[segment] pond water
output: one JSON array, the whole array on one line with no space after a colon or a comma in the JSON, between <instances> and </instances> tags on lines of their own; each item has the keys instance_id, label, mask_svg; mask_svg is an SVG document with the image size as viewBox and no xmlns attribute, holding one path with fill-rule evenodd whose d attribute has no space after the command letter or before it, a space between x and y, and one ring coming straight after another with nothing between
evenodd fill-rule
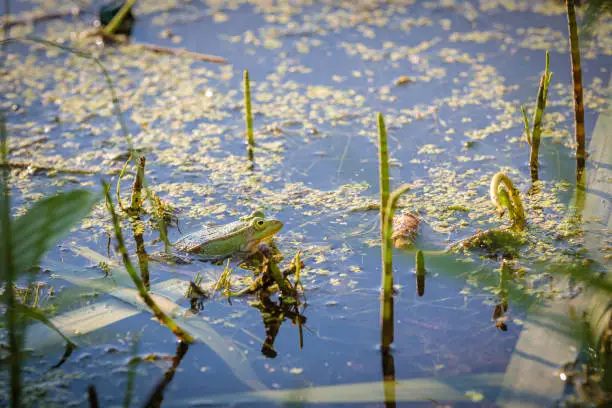
<instances>
[{"instance_id":1,"label":"pond water","mask_svg":"<svg viewBox=\"0 0 612 408\"><path fill-rule=\"evenodd\" d=\"M380 344L380 231L378 212L361 209L379 199L376 112L384 114L389 134L392 187L412 182L412 189L399 203L423 219L414 248L394 251L396 325L393 358L399 405L434 401L494 405L502 376L521 330L524 309L510 302L505 332L491 318L498 299L499 256L479 252L426 256L427 274L424 296L417 296L414 271L415 249L439 250L482 229L503 225L488 197L489 181L497 171L506 171L524 196L532 239L513 266L527 270L522 285L539 298L550 298L548 266L580 247L580 239L556 239L573 195L574 173L572 92L564 7L556 2L439 1L396 1L382 6L370 1L219 2L138 1L132 42L174 47L224 57L228 64L214 64L183 56L160 55L132 46L102 47L80 36L95 20L91 13L10 27L10 37L33 35L95 53L110 73L132 140L126 140L113 114L110 93L99 68L92 61L33 43L12 43L3 50L2 108L6 117L10 147L41 138L29 148L11 150L10 161L56 169L12 168L13 213L18 216L41 197L79 187L100 191L100 178L115 183L131 144L147 156L146 176L149 188L179 211L180 227L168 229L170 242L209 223L224 224L259 208L285 223L275 242L287 263L302 250L305 307L299 308L304 324L274 298L264 311L253 295L228 300L220 295L203 302L203 309L179 318L204 337L184 350L171 332L148 313L124 303L125 316L113 308L121 304L95 284L129 284L118 268L106 278L95 256L83 256L85 247L106 258L111 222L102 203L47 256L36 279L54 287L56 296L43 298L56 315L105 306L117 318L92 332L70 332L79 346L58 369L49 370L63 356L63 343L43 340L51 333L38 330L25 371L26 394L32 406L85 405L88 385L95 385L102 406L122 406L130 378L130 359L136 354L146 359L136 364L131 405L142 406L158 387L164 406L250 404L270 405L249 392L343 385L355 388L318 389L299 406L309 402L383 405L380 380L384 377ZM600 22L603 33L583 49L587 136L606 103L612 45L604 33L612 24L610 17ZM520 106L525 105L531 117L547 48L554 73L544 120L539 194L526 194L531 184ZM199 262L172 266L149 263L153 288L171 279L187 282L200 273L208 280L218 278L225 266ZM250 73L257 149L252 170L246 155L243 111L242 70ZM61 10L75 5L66 0L10 2L15 16L34 10ZM280 321L272 352L261 349L267 334L265 320ZM148 253L162 250L158 232L148 225L144 237ZM430 397L412 397L415 389L427 389L437 379L464 399L457 402L451 391L432 388ZM189 300L168 292L172 301L189 310ZM127 219L124 225L130 251L136 250ZM120 260L112 245L107 263L118 267ZM3 372L1 399L8 398L8 376ZM129 195L131 174L121 184L124 201ZM97 10L100 2L79 1L90 12ZM232 263L237 275L251 274Z\"/></svg>"}]
</instances>

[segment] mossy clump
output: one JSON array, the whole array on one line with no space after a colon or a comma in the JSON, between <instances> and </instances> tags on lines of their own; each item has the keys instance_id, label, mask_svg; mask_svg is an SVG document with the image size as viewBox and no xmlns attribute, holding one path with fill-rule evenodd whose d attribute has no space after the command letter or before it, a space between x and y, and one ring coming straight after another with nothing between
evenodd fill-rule
<instances>
[{"instance_id":1,"label":"mossy clump","mask_svg":"<svg viewBox=\"0 0 612 408\"><path fill-rule=\"evenodd\" d=\"M516 258L519 254L520 247L524 245L526 242L522 235L509 230L492 230L488 230L482 233L476 235L463 243L462 248L479 249L483 249L490 257L496 257L500 256L506 259L511 259Z\"/></svg>"}]
</instances>

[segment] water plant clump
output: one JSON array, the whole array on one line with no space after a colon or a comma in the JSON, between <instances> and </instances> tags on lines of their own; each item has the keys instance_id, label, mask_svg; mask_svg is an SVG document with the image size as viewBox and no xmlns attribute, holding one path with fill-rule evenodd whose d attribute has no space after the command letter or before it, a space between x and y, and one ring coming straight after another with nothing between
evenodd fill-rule
<instances>
[{"instance_id":1,"label":"water plant clump","mask_svg":"<svg viewBox=\"0 0 612 408\"><path fill-rule=\"evenodd\" d=\"M526 220L523 205L518 191L510 179L506 174L500 172L494 175L491 181L489 193L491 201L495 206L500 217L507 212L512 223L511 228L516 231L521 231L525 229L526 225Z\"/></svg>"},{"instance_id":2,"label":"water plant clump","mask_svg":"<svg viewBox=\"0 0 612 408\"><path fill-rule=\"evenodd\" d=\"M525 108L521 105L525 128L526 139L530 147L530 161L529 159L532 181L538 180L539 157L539 151L542 128L542 120L544 111L546 107L549 86L552 79L552 74L549 69L550 63L550 57L547 50L546 55L545 70L541 77L536 101L536 105L533 116L533 127L531 131Z\"/></svg>"}]
</instances>

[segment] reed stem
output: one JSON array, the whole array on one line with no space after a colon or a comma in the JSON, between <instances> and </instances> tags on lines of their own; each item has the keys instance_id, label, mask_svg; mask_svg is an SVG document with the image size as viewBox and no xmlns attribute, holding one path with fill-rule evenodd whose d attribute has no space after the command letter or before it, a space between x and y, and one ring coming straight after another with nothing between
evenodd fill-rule
<instances>
[{"instance_id":1,"label":"reed stem","mask_svg":"<svg viewBox=\"0 0 612 408\"><path fill-rule=\"evenodd\" d=\"M120 224L119 218L115 211L110 194L110 186L105 182L102 183L106 201L107 208L112 218L115 235L124 266L133 281L140 296L146 305L150 308L157 319L165 325L181 340L190 343L194 341L193 337L189 334L181 329L175 322L160 309L148 292L144 284L137 274L133 266L128 254Z\"/></svg>"},{"instance_id":2,"label":"reed stem","mask_svg":"<svg viewBox=\"0 0 612 408\"><path fill-rule=\"evenodd\" d=\"M137 0L128 0L111 20L107 26L103 30L103 34L110 36L114 34L121 24L129 12L132 8L136 1Z\"/></svg>"},{"instance_id":3,"label":"reed stem","mask_svg":"<svg viewBox=\"0 0 612 408\"><path fill-rule=\"evenodd\" d=\"M574 105L575 127L576 155L578 164L578 168L584 168L584 163L586 156L585 128L584 115L583 92L578 32L576 20L575 7L575 0L566 0L566 4L568 24L569 38L571 59L573 87L574 89Z\"/></svg>"},{"instance_id":4,"label":"reed stem","mask_svg":"<svg viewBox=\"0 0 612 408\"><path fill-rule=\"evenodd\" d=\"M131 203L130 207L132 212L137 215L140 212L143 199L142 196L142 191L144 183L144 174L146 162L145 156L140 156L137 162L137 167L136 172L132 186Z\"/></svg>"},{"instance_id":5,"label":"reed stem","mask_svg":"<svg viewBox=\"0 0 612 408\"><path fill-rule=\"evenodd\" d=\"M255 145L253 131L253 126L252 107L251 102L250 83L248 70L244 70L244 92L245 114L245 120L246 126L249 157L252 158L253 154L253 150Z\"/></svg>"},{"instance_id":6,"label":"reed stem","mask_svg":"<svg viewBox=\"0 0 612 408\"><path fill-rule=\"evenodd\" d=\"M415 270L416 274L417 288L417 293L419 297L424 296L425 282L425 275L426 271L425 267L423 251L418 250L415 257L416 265Z\"/></svg>"},{"instance_id":7,"label":"reed stem","mask_svg":"<svg viewBox=\"0 0 612 408\"><path fill-rule=\"evenodd\" d=\"M381 332L381 347L383 351L389 350L394 338L394 314L393 291L393 276L392 253L393 246L391 238L393 218L395 211L397 202L401 196L403 194L410 189L411 185L405 184L393 191L389 197L383 225L382 254L383 252L382 279L382 287L383 293L382 297L381 318L382 331Z\"/></svg>"},{"instance_id":8,"label":"reed stem","mask_svg":"<svg viewBox=\"0 0 612 408\"><path fill-rule=\"evenodd\" d=\"M549 51L546 51L545 67L545 71L542 75L540 82L537 96L536 105L533 117L533 129L530 131L526 112L523 106L521 106L526 132L526 138L531 148L530 151L530 165L531 177L533 181L537 181L539 177L538 178L539 159L538 161L542 127L542 119L547 100L548 89L552 78L552 74L549 69L550 65Z\"/></svg>"}]
</instances>

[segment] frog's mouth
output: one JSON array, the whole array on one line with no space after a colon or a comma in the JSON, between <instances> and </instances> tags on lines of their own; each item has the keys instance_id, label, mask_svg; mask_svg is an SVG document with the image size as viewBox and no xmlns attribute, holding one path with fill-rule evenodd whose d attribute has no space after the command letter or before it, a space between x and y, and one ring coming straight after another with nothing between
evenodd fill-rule
<instances>
[{"instance_id":1,"label":"frog's mouth","mask_svg":"<svg viewBox=\"0 0 612 408\"><path fill-rule=\"evenodd\" d=\"M270 243L274 238L275 234L279 232L283 227L283 222L276 220L272 220L266 228L265 233L261 237L255 238L249 243L248 247L248 251L254 251L260 243Z\"/></svg>"}]
</instances>

